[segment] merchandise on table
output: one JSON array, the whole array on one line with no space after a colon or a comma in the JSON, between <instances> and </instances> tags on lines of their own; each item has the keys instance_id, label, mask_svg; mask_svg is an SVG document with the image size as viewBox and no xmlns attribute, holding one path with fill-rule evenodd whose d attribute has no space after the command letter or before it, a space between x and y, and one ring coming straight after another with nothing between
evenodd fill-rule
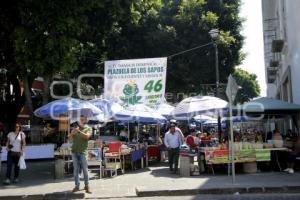
<instances>
[{"instance_id":1,"label":"merchandise on table","mask_svg":"<svg viewBox=\"0 0 300 200\"><path fill-rule=\"evenodd\" d=\"M238 142L237 142L235 144L234 142L235 154L235 162L241 162L241 163L245 162L266 161L270 161L271 159L271 150L269 149L263 149L264 145L261 143ZM209 147L201 148L200 151L205 154L205 159L207 163L212 164L225 164L230 162L230 154L229 150L224 148L224 145L223 147L219 146L220 147Z\"/></svg>"}]
</instances>

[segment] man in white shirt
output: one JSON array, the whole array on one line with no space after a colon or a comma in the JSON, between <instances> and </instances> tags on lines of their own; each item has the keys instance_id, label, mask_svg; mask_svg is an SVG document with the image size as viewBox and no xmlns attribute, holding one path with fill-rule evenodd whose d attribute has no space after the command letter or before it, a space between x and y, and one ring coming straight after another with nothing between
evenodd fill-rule
<instances>
[{"instance_id":1,"label":"man in white shirt","mask_svg":"<svg viewBox=\"0 0 300 200\"><path fill-rule=\"evenodd\" d=\"M182 134L180 130L180 129L177 128L175 123L172 123L171 122L169 131L165 134L164 143L168 150L168 155L170 171L172 171L176 174L178 170L179 151L179 149L183 141L182 138ZM173 170L173 166L174 164L174 168Z\"/></svg>"}]
</instances>

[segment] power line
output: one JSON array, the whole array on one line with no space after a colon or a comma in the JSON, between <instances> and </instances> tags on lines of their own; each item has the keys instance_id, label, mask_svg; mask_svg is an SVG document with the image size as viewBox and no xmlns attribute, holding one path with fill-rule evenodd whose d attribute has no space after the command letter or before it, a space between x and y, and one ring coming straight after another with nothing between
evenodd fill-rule
<instances>
[{"instance_id":1,"label":"power line","mask_svg":"<svg viewBox=\"0 0 300 200\"><path fill-rule=\"evenodd\" d=\"M183 54L187 52L188 52L201 48L208 46L212 44L213 44L213 42L209 42L209 43L203 45L197 46L193 48L186 50L173 54L167 57L170 58L171 58L175 56Z\"/></svg>"},{"instance_id":2,"label":"power line","mask_svg":"<svg viewBox=\"0 0 300 200\"><path fill-rule=\"evenodd\" d=\"M210 42L199 46L193 47L193 48L178 52L169 56L167 56L167 58L171 58L170 59L176 56L192 51L198 49L208 46L213 44L215 42ZM82 57L89 58L87 59L92 59L98 61L102 61L98 64L102 64L105 62L102 59L90 56L83 55ZM75 53L78 55L80 54Z\"/></svg>"}]
</instances>

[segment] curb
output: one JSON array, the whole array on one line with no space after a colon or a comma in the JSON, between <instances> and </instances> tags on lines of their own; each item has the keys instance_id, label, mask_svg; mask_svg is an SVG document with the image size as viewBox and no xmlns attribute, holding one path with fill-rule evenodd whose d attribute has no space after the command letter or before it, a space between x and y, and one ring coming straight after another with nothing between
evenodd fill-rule
<instances>
[{"instance_id":1,"label":"curb","mask_svg":"<svg viewBox=\"0 0 300 200\"><path fill-rule=\"evenodd\" d=\"M83 193L62 192L57 192L59 193L52 193L36 195L25 195L7 196L0 196L0 200L22 200L26 199L31 200L48 200L65 199L83 199L85 198L85 194Z\"/></svg>"},{"instance_id":2,"label":"curb","mask_svg":"<svg viewBox=\"0 0 300 200\"><path fill-rule=\"evenodd\" d=\"M300 186L284 186L280 187L249 187L227 188L219 188L197 189L190 189L168 190L147 190L139 189L139 187L136 188L136 193L138 197L143 197L164 196L183 196L188 195L209 194L219 195L228 194L233 194L237 193L242 194L266 193L300 193Z\"/></svg>"}]
</instances>

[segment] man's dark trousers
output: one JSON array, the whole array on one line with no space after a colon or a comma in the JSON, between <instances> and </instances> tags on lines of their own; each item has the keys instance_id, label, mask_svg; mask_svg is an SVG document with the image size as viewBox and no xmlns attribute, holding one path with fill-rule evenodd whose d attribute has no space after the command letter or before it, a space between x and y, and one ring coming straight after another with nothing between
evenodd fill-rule
<instances>
[{"instance_id":1,"label":"man's dark trousers","mask_svg":"<svg viewBox=\"0 0 300 200\"><path fill-rule=\"evenodd\" d=\"M173 164L174 166L174 171L177 172L178 168L179 152L179 147L177 148L169 148L168 152L169 166L171 171L173 171Z\"/></svg>"}]
</instances>

